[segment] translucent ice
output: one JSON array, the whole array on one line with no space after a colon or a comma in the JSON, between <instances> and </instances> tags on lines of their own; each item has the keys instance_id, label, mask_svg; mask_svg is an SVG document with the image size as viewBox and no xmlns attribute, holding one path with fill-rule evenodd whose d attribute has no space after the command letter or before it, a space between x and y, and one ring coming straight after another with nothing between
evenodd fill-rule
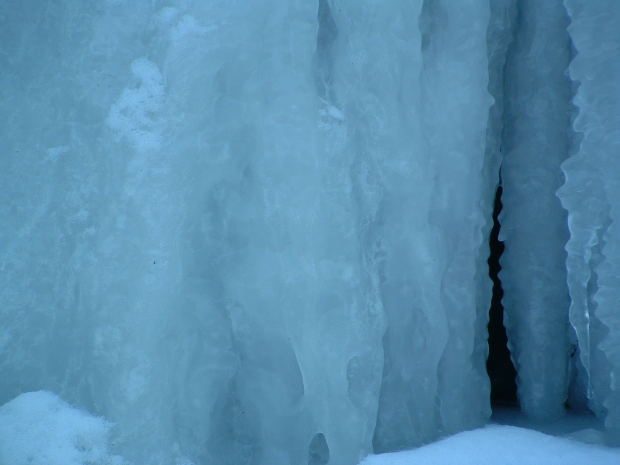
<instances>
[{"instance_id":1,"label":"translucent ice","mask_svg":"<svg viewBox=\"0 0 620 465\"><path fill-rule=\"evenodd\" d=\"M578 337L581 360L588 374L587 387L592 409L600 413L607 412L607 424L615 441L620 441L620 386L617 381L620 375L620 315L617 310L620 294L620 233L618 222L620 218L620 159L618 155L620 144L620 95L617 84L620 77L620 42L617 25L620 20L620 4L607 0L588 2L576 0L565 0L571 23L568 29L576 54L570 66L570 76L579 86L573 101L577 113L573 126L577 134L574 143L574 154L561 165L567 181L558 193L567 211L570 239L567 244L567 279L571 297L570 318Z\"/></svg>"},{"instance_id":2,"label":"translucent ice","mask_svg":"<svg viewBox=\"0 0 620 465\"><path fill-rule=\"evenodd\" d=\"M437 14L449 7L441 1L431 8L421 2L393 2L360 6L359 2L338 1L330 3L331 20L338 30L328 51L327 99L344 110L345 141L342 150L352 160L356 207L360 213L366 262L379 279L371 281L379 293L387 327L383 340L384 365L377 421L373 442L375 450L401 449L433 438L438 430L450 431L479 424L488 412L488 381L482 369L486 346L480 330L486 320L487 307L478 306L475 283L488 286L484 261L478 261L486 224L480 204L490 181L477 175L484 163L484 134L491 99L487 91L486 28L467 19L474 17L487 18L488 8L474 3L463 8L461 16ZM461 378L472 390L453 390L451 380ZM465 189L463 183L451 183L460 176L475 180ZM461 41L464 34L472 41Z\"/></svg>"},{"instance_id":3,"label":"translucent ice","mask_svg":"<svg viewBox=\"0 0 620 465\"><path fill-rule=\"evenodd\" d=\"M518 374L519 397L522 409L533 417L544 418L557 417L562 413L567 396L568 344L568 296L566 280L564 245L568 237L565 211L555 193L563 181L560 166L568 153L568 135L571 85L565 74L570 58L569 38L566 29L568 22L561 0L548 1L524 0L518 3L519 15L515 28L515 38L508 52L506 68L504 130L501 176L503 188L500 239L505 242L505 251L501 258L501 279L504 292L503 302L511 352Z\"/></svg>"},{"instance_id":4,"label":"translucent ice","mask_svg":"<svg viewBox=\"0 0 620 465\"><path fill-rule=\"evenodd\" d=\"M484 369L490 289L486 263L492 204L502 157L506 175L505 276L512 345L520 372L522 404L533 413L557 411L566 396L568 352L566 286L571 292L571 316L584 368L578 378L592 392L592 407L617 425L615 284L617 196L613 154L617 146L615 5L599 1L578 6L567 0L570 36L577 51L569 79L583 81L574 101L580 112L574 128L585 136L580 147L568 129L572 83L563 76L571 51L563 8L556 2L462 0L457 10L450 0L297 0L225 1L7 0L0 3L0 298L0 402L43 388L114 422L113 451L135 464L170 465L179 461L236 465L353 465L368 453L412 446L485 422L489 414L489 382ZM570 231L567 268L562 267L567 221L553 193L561 180L560 165L572 142L576 153L562 165L568 181L561 191ZM533 191L523 189L532 173L541 174ZM599 51L588 34L593 26L597 32Z\"/></svg>"}]
</instances>

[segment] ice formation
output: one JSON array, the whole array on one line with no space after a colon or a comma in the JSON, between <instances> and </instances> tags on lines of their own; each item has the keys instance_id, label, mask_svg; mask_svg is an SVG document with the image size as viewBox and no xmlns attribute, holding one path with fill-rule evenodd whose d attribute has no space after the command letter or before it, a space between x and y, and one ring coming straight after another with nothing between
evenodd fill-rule
<instances>
[{"instance_id":1,"label":"ice formation","mask_svg":"<svg viewBox=\"0 0 620 465\"><path fill-rule=\"evenodd\" d=\"M367 454L416 446L446 434L483 425L490 414L486 324L491 291L486 260L494 194L501 175L505 194L501 233L506 243L502 274L510 345L519 375L519 396L525 412L542 419L560 415L570 392L607 421L610 439L620 440L620 351L619 276L620 132L620 5L614 0L462 0L457 9L451 0L283 0L241 1L6 0L0 4L0 225L0 405L26 392L44 389L113 422L112 451L133 464L354 465Z\"/></svg>"},{"instance_id":2,"label":"ice formation","mask_svg":"<svg viewBox=\"0 0 620 465\"><path fill-rule=\"evenodd\" d=\"M508 50L506 67L505 98L503 153L501 172L503 190L500 238L507 245L501 259L502 271L500 275L505 294L503 301L512 356L518 373L520 407L532 416L546 418L561 415L567 395L568 381L568 293L566 285L566 255L564 246L568 238L566 214L555 192L563 183L560 165L568 156L568 138L571 85L566 73L571 54L566 11L561 1L522 0L519 5L513 43Z\"/></svg>"},{"instance_id":3,"label":"ice formation","mask_svg":"<svg viewBox=\"0 0 620 465\"><path fill-rule=\"evenodd\" d=\"M620 19L620 3L609 1L588 2L575 0L566 0L566 8L572 20L568 30L575 49L575 56L569 67L569 77L578 84L573 101L577 111L573 125L576 135L571 156L561 165L566 181L558 193L568 213L569 240L566 245L568 255L566 265L568 286L570 293L570 320L576 332L582 364L585 368L587 392L591 407L604 416L613 442L620 442L620 384L616 381L620 375L620 271L620 174L620 95L617 85L620 74L620 46L617 26Z\"/></svg>"}]
</instances>

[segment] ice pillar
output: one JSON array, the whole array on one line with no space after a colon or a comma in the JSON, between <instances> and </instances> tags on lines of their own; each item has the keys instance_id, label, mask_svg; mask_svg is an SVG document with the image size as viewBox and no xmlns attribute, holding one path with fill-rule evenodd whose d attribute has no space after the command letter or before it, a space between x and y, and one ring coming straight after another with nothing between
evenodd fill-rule
<instances>
[{"instance_id":1,"label":"ice pillar","mask_svg":"<svg viewBox=\"0 0 620 465\"><path fill-rule=\"evenodd\" d=\"M566 286L565 256L564 245L567 239L566 213L555 193L563 181L559 166L568 154L569 105L571 88L566 73L570 57L570 43L566 29L568 23L563 4L558 0L542 2L522 0L517 3L517 14L514 41L508 52L504 94L505 106L502 147L503 155L501 174L503 188L500 239L505 242L505 250L501 258L502 269L500 276L504 293L505 323L508 331L509 345L518 375L518 390L521 407L531 417L546 418L561 415L567 394L568 342L568 294Z\"/></svg>"},{"instance_id":2,"label":"ice pillar","mask_svg":"<svg viewBox=\"0 0 620 465\"><path fill-rule=\"evenodd\" d=\"M567 245L567 278L571 298L570 320L577 333L581 358L589 377L587 389L592 408L600 414L606 414L606 423L611 432L611 439L616 442L620 441L620 345L620 315L617 308L620 297L620 178L620 159L618 155L620 144L620 94L617 87L620 80L620 37L618 31L620 16L620 4L612 0L583 1L577 0L564 0L570 19L569 33L575 49L575 56L570 66L570 77L579 85L573 101L576 113L573 127L577 135L574 154L561 166L567 180L558 193L568 213L570 239Z\"/></svg>"},{"instance_id":3,"label":"ice pillar","mask_svg":"<svg viewBox=\"0 0 620 465\"><path fill-rule=\"evenodd\" d=\"M487 283L486 264L479 259L488 231L481 205L489 180L481 174L485 168L485 133L491 99L488 90L488 62L486 44L489 7L478 2L465 2L456 13L447 2L412 2L395 0L379 4L353 1L330 1L339 36L335 40L332 96L344 114L348 140L346 150L355 155L355 177L363 183L359 198L367 211L378 210L367 247L371 251L387 325L383 343L385 361L374 444L376 452L406 447L434 439L438 431L452 431L481 423L488 414L488 380L484 371L486 307L480 312L476 285ZM453 383L456 378L462 381L458 390Z\"/></svg>"}]
</instances>

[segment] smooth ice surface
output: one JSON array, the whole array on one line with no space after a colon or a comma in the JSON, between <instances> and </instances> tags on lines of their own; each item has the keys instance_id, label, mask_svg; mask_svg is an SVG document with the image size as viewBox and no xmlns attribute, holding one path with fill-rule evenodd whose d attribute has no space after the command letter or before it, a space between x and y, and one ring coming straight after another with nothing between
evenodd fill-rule
<instances>
[{"instance_id":1,"label":"smooth ice surface","mask_svg":"<svg viewBox=\"0 0 620 465\"><path fill-rule=\"evenodd\" d=\"M467 425L476 426L488 413L488 380L483 368L486 348L484 330L487 308L478 300L477 287L488 294L490 288L482 245L488 226L481 207L493 181L482 175L485 153L484 138L489 107L485 21L489 14L488 6L473 1L463 5L460 15L443 15L449 2L429 3L394 1L362 6L357 2L333 2L329 11L337 32L330 47L326 97L331 104L343 108L345 119L341 126L325 134L337 142L343 133L340 162L350 160L354 204L366 271L370 273L367 289L378 294L385 327L382 344L384 359L376 426L373 441L375 450L409 447L435 438L438 430L455 431ZM463 380L463 390L452 389L454 376Z\"/></svg>"},{"instance_id":2,"label":"smooth ice surface","mask_svg":"<svg viewBox=\"0 0 620 465\"><path fill-rule=\"evenodd\" d=\"M528 429L511 426L497 425L490 425L483 428L458 434L414 450L370 456L363 460L359 465L536 465L582 465L586 464L607 465L616 465L620 460L620 450L552 436Z\"/></svg>"},{"instance_id":3,"label":"smooth ice surface","mask_svg":"<svg viewBox=\"0 0 620 465\"><path fill-rule=\"evenodd\" d=\"M72 407L50 392L38 391L23 394L0 407L0 464L5 465L123 465L124 461L119 457L109 454L108 443L110 425L104 419L92 416L86 412Z\"/></svg>"}]
</instances>

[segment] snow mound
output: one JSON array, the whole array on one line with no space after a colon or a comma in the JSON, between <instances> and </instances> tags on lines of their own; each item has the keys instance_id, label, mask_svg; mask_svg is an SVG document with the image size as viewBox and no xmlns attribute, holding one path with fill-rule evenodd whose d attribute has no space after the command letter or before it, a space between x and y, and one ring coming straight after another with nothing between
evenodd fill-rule
<instances>
[{"instance_id":1,"label":"snow mound","mask_svg":"<svg viewBox=\"0 0 620 465\"><path fill-rule=\"evenodd\" d=\"M359 465L543 465L616 465L620 464L620 450L596 445L580 443L569 439L550 436L539 432L512 426L491 425L472 431L464 432L414 450L370 456L363 460Z\"/></svg>"},{"instance_id":2,"label":"snow mound","mask_svg":"<svg viewBox=\"0 0 620 465\"><path fill-rule=\"evenodd\" d=\"M110 425L104 419L92 416L86 412L73 408L51 392L39 391L22 394L0 408L0 465L121 465L125 462L119 457L113 456L108 453L107 443Z\"/></svg>"}]
</instances>

